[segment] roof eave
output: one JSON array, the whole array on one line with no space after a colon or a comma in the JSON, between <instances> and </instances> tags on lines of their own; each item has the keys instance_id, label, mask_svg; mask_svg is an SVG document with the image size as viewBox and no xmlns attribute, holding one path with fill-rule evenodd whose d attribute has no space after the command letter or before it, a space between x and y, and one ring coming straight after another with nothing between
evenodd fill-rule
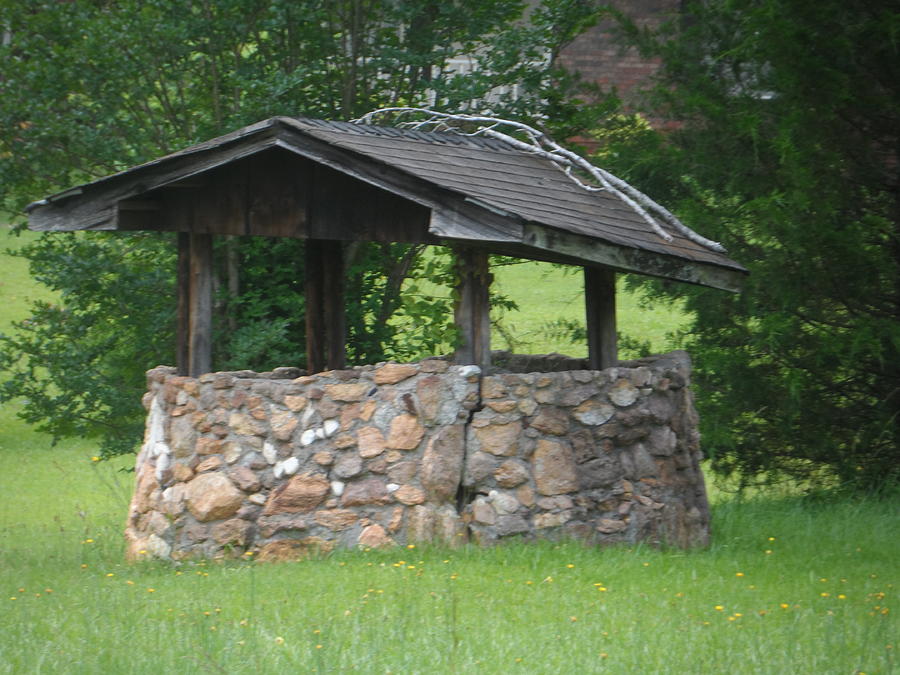
<instances>
[{"instance_id":1,"label":"roof eave","mask_svg":"<svg viewBox=\"0 0 900 675\"><path fill-rule=\"evenodd\" d=\"M747 270L726 258L731 265L692 260L614 244L566 232L537 223L531 222L524 226L523 243L530 248L545 251L559 259L578 260L579 264L598 265L629 273L635 273L692 284L705 286L736 293L742 290Z\"/></svg>"},{"instance_id":2,"label":"roof eave","mask_svg":"<svg viewBox=\"0 0 900 675\"><path fill-rule=\"evenodd\" d=\"M562 230L526 219L501 207L448 188L439 186L389 163L344 147L333 145L308 133L292 118L275 117L99 180L57 193L28 205L29 228L37 231L118 230L118 203L149 191L184 180L249 155L277 146L431 209L429 232L449 243L461 243L497 250L506 249L542 259L586 265L596 265L735 292L740 290L747 271L723 255L722 262L694 260L614 243Z\"/></svg>"}]
</instances>

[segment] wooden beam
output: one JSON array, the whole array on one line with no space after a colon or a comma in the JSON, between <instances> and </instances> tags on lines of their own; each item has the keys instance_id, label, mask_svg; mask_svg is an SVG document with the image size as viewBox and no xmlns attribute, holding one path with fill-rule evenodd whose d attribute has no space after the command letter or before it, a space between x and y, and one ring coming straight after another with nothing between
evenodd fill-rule
<instances>
[{"instance_id":1,"label":"wooden beam","mask_svg":"<svg viewBox=\"0 0 900 675\"><path fill-rule=\"evenodd\" d=\"M599 370L613 367L618 363L616 321L616 304L615 300L616 274L610 268L586 267L584 269L584 289L586 314L589 368L593 370Z\"/></svg>"},{"instance_id":2,"label":"wooden beam","mask_svg":"<svg viewBox=\"0 0 900 675\"><path fill-rule=\"evenodd\" d=\"M343 245L339 240L308 239L305 245L307 370L313 374L328 369L343 369L346 365L346 315L344 297Z\"/></svg>"},{"instance_id":3,"label":"wooden beam","mask_svg":"<svg viewBox=\"0 0 900 675\"><path fill-rule=\"evenodd\" d=\"M522 234L521 219L486 208L486 204L460 199L458 193L432 184L405 172L392 171L382 162L360 155L351 155L329 143L305 134L299 139L296 133L280 133L277 145L332 169L430 209L433 213L439 211L441 216L431 219L428 232L438 237L449 237L485 239L497 241L520 241ZM300 124L288 118L284 118L283 123L288 126ZM478 233L475 238L470 233Z\"/></svg>"},{"instance_id":4,"label":"wooden beam","mask_svg":"<svg viewBox=\"0 0 900 675\"><path fill-rule=\"evenodd\" d=\"M593 263L624 272L631 272L711 287L733 292L740 292L747 273L743 268L731 268L700 261L692 261L677 257L629 247L610 244L598 239L565 232L529 222L525 227L523 243L531 247L569 258L573 264Z\"/></svg>"},{"instance_id":5,"label":"wooden beam","mask_svg":"<svg viewBox=\"0 0 900 675\"><path fill-rule=\"evenodd\" d=\"M211 371L212 366L211 358L212 336L212 299L213 258L212 235L190 233L189 331L189 360L188 371L190 376L195 377Z\"/></svg>"},{"instance_id":6,"label":"wooden beam","mask_svg":"<svg viewBox=\"0 0 900 675\"><path fill-rule=\"evenodd\" d=\"M308 239L305 243L305 294L307 371L311 374L320 372L326 369L325 347L326 331L324 312L325 301L323 283L323 273L322 240Z\"/></svg>"},{"instance_id":7,"label":"wooden beam","mask_svg":"<svg viewBox=\"0 0 900 675\"><path fill-rule=\"evenodd\" d=\"M343 245L340 241L326 240L321 243L324 305L323 310L327 343L325 347L326 357L326 368L331 369L343 369L346 365L346 317L344 291Z\"/></svg>"},{"instance_id":8,"label":"wooden beam","mask_svg":"<svg viewBox=\"0 0 900 675\"><path fill-rule=\"evenodd\" d=\"M177 314L176 337L176 365L178 375L185 376L189 375L190 333L190 235L186 233L178 233L177 238Z\"/></svg>"},{"instance_id":9,"label":"wooden beam","mask_svg":"<svg viewBox=\"0 0 900 675\"><path fill-rule=\"evenodd\" d=\"M454 319L460 333L461 342L454 355L454 361L458 364L466 365L475 364L485 370L491 363L490 340L490 310L489 289L491 278L488 262L488 253L482 250L467 247L456 249L456 272L458 279L457 291L458 297L455 308Z\"/></svg>"},{"instance_id":10,"label":"wooden beam","mask_svg":"<svg viewBox=\"0 0 900 675\"><path fill-rule=\"evenodd\" d=\"M148 164L139 172L128 171L105 178L88 185L54 195L28 206L29 228L38 231L105 230L120 229L117 220L117 202L144 194L159 187L187 179L208 170L256 153L275 144L274 132L278 122L270 119Z\"/></svg>"}]
</instances>

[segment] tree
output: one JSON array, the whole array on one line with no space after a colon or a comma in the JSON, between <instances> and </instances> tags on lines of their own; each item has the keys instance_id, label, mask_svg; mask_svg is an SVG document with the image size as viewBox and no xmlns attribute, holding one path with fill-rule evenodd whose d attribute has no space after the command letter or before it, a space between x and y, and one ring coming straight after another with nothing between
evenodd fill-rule
<instances>
[{"instance_id":1,"label":"tree","mask_svg":"<svg viewBox=\"0 0 900 675\"><path fill-rule=\"evenodd\" d=\"M680 20L651 34L622 21L628 41L663 61L647 110L674 122L668 134L636 133L622 147L605 149L620 170L676 209L688 223L727 245L730 255L751 269L744 293L730 297L693 288L660 289L661 294L684 296L696 319L683 340L695 357L704 444L719 472L737 472L746 480L788 475L814 481L830 476L845 485L867 489L897 481L900 452L900 54L900 15L892 3L855 1L711 0L691 4Z\"/></svg>"},{"instance_id":2,"label":"tree","mask_svg":"<svg viewBox=\"0 0 900 675\"><path fill-rule=\"evenodd\" d=\"M488 107L527 120L543 119L558 136L582 130L598 112L571 99L578 82L553 66L553 55L593 19L595 10L590 0L544 0L528 10L523 0L216 0L78 0L71 2L0 0L0 61L0 207L15 215L31 200L274 115L298 115L345 120L380 106L430 104L450 111ZM34 274L60 292L60 306L37 306L31 319L0 341L0 367L10 375L0 388L0 401L25 396L23 415L57 436L102 433L106 455L131 450L140 437L142 370L172 359L172 241L166 236L91 233L48 237L25 250ZM225 241L219 255L216 365L264 368L303 361L303 299L296 286L301 277L302 242L235 239ZM435 258L424 259L409 245L353 246L347 256L352 269L349 356L362 361L415 356L448 338L446 298L401 298L402 279L434 271ZM403 311L417 330L404 331L402 342L387 317ZM465 75L449 66L455 58L477 66Z\"/></svg>"}]
</instances>

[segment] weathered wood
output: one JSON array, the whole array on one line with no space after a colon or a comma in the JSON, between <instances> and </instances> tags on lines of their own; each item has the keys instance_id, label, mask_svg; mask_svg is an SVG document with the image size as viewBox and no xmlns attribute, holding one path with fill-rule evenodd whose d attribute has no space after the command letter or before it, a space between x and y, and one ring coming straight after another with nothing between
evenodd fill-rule
<instances>
[{"instance_id":1,"label":"weathered wood","mask_svg":"<svg viewBox=\"0 0 900 675\"><path fill-rule=\"evenodd\" d=\"M716 288L732 292L740 292L746 274L740 270L694 262L673 256L663 255L637 249L618 246L584 236L567 233L530 223L525 226L524 243L530 247L557 255L560 261L566 260L575 264L589 261L624 272L632 272ZM541 259L540 255L532 256Z\"/></svg>"},{"instance_id":2,"label":"weathered wood","mask_svg":"<svg viewBox=\"0 0 900 675\"><path fill-rule=\"evenodd\" d=\"M190 310L189 367L189 376L195 377L211 371L212 321L212 299L213 257L212 236L208 234L190 234L190 277L189 300Z\"/></svg>"},{"instance_id":3,"label":"weathered wood","mask_svg":"<svg viewBox=\"0 0 900 675\"><path fill-rule=\"evenodd\" d=\"M29 228L38 231L108 230L119 229L117 202L146 194L155 189L193 176L273 146L275 142L272 120L267 120L221 137L98 181L54 195L28 206Z\"/></svg>"},{"instance_id":4,"label":"weathered wood","mask_svg":"<svg viewBox=\"0 0 900 675\"><path fill-rule=\"evenodd\" d=\"M176 366L178 375L185 376L189 375L190 343L190 279L191 275L190 250L190 233L178 233L177 238L177 314L176 337Z\"/></svg>"},{"instance_id":5,"label":"weathered wood","mask_svg":"<svg viewBox=\"0 0 900 675\"><path fill-rule=\"evenodd\" d=\"M455 308L454 319L460 333L460 343L454 354L454 361L459 364L474 364L486 369L491 363L490 342L490 310L489 289L491 278L488 262L488 254L483 250L466 247L455 250L456 260L456 272L458 279L456 290L458 297Z\"/></svg>"},{"instance_id":6,"label":"weathered wood","mask_svg":"<svg viewBox=\"0 0 900 675\"><path fill-rule=\"evenodd\" d=\"M437 244L440 240L428 232L429 209L413 201L397 195L389 191L317 163L298 157L294 160L308 162L312 169L311 175L312 193L310 197L308 237L349 241L370 241L424 243Z\"/></svg>"},{"instance_id":7,"label":"weathered wood","mask_svg":"<svg viewBox=\"0 0 900 675\"><path fill-rule=\"evenodd\" d=\"M327 344L325 349L327 369L343 369L346 365L346 319L344 287L343 245L340 241L326 240L321 243L322 265L321 263L323 296L323 322L325 326Z\"/></svg>"},{"instance_id":8,"label":"weathered wood","mask_svg":"<svg viewBox=\"0 0 900 675\"><path fill-rule=\"evenodd\" d=\"M346 364L346 317L344 292L343 244L335 240L308 239L305 244L307 369L311 374L328 369L343 369Z\"/></svg>"},{"instance_id":9,"label":"weathered wood","mask_svg":"<svg viewBox=\"0 0 900 675\"><path fill-rule=\"evenodd\" d=\"M256 235L263 236L439 244L439 238L428 231L431 212L427 207L283 149L271 148L259 153L210 170L204 174L204 181L193 188L164 186L143 199L120 201L117 208L117 228L124 230L167 230L203 232L228 235Z\"/></svg>"},{"instance_id":10,"label":"weathered wood","mask_svg":"<svg viewBox=\"0 0 900 675\"><path fill-rule=\"evenodd\" d=\"M321 250L322 246L321 240L311 240L306 240L304 265L305 273L305 309L307 369L310 374L321 372L326 369L326 358L325 349L327 328L325 324L324 309L325 301L323 283L323 259Z\"/></svg>"},{"instance_id":11,"label":"weathered wood","mask_svg":"<svg viewBox=\"0 0 900 675\"><path fill-rule=\"evenodd\" d=\"M433 215L429 228L430 233L438 237L453 237L499 241L519 241L522 233L521 219L486 208L484 204L461 198L459 194L435 186L419 178L400 172L387 170L383 162L376 162L362 155L348 156L346 152L319 139L306 137L300 143L294 134L281 134L277 145L324 166L397 196L430 209L432 214L440 212L441 217L435 220Z\"/></svg>"},{"instance_id":12,"label":"weathered wood","mask_svg":"<svg viewBox=\"0 0 900 675\"><path fill-rule=\"evenodd\" d=\"M248 180L245 233L252 235L286 237L308 237L310 199L314 186L312 175L313 168L310 162L277 148L273 148L242 161L247 165Z\"/></svg>"},{"instance_id":13,"label":"weathered wood","mask_svg":"<svg viewBox=\"0 0 900 675\"><path fill-rule=\"evenodd\" d=\"M585 266L584 271L584 289L586 316L589 368L596 370L614 367L618 362L616 322L616 273L611 269Z\"/></svg>"},{"instance_id":14,"label":"weathered wood","mask_svg":"<svg viewBox=\"0 0 900 675\"><path fill-rule=\"evenodd\" d=\"M248 234L246 220L248 183L247 170L249 158L244 158L211 170L208 184L189 192L181 190L191 201L191 228L192 232L224 235L241 235ZM167 218L161 222L168 222Z\"/></svg>"},{"instance_id":15,"label":"weathered wood","mask_svg":"<svg viewBox=\"0 0 900 675\"><path fill-rule=\"evenodd\" d=\"M725 256L677 236L668 242L652 231L636 212L610 193L581 191L544 157L516 151L497 141L303 119L276 117L134 168L35 202L27 209L32 230L151 229L213 233L432 243L439 237L459 245L502 246L535 258L566 259L575 264L597 265L734 291L740 290L746 270Z\"/></svg>"}]
</instances>

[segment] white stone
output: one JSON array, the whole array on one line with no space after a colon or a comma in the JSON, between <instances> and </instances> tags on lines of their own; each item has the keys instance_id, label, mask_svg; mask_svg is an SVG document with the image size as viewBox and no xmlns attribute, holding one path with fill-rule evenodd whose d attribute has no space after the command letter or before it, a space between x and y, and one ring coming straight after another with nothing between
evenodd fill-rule
<instances>
[{"instance_id":1,"label":"white stone","mask_svg":"<svg viewBox=\"0 0 900 675\"><path fill-rule=\"evenodd\" d=\"M311 402L306 406L301 416L300 423L303 428L307 427L312 418L315 413L315 409Z\"/></svg>"},{"instance_id":2,"label":"white stone","mask_svg":"<svg viewBox=\"0 0 900 675\"><path fill-rule=\"evenodd\" d=\"M323 439L326 437L325 430L323 427L318 427L320 428L315 429L315 437L319 439Z\"/></svg>"},{"instance_id":3,"label":"white stone","mask_svg":"<svg viewBox=\"0 0 900 675\"><path fill-rule=\"evenodd\" d=\"M274 445L270 442L266 441L263 446L262 452L263 456L269 465L275 464L277 457L277 451Z\"/></svg>"},{"instance_id":4,"label":"white stone","mask_svg":"<svg viewBox=\"0 0 900 675\"><path fill-rule=\"evenodd\" d=\"M392 493L399 489L399 485L394 483L390 483L386 485L386 488L389 493Z\"/></svg>"},{"instance_id":5,"label":"white stone","mask_svg":"<svg viewBox=\"0 0 900 675\"><path fill-rule=\"evenodd\" d=\"M155 534L151 534L148 538L147 542L146 549L151 556L162 558L168 558L171 552L171 546L161 538Z\"/></svg>"},{"instance_id":6,"label":"white stone","mask_svg":"<svg viewBox=\"0 0 900 675\"><path fill-rule=\"evenodd\" d=\"M135 463L135 474L140 473L141 469L147 458L148 453L146 448L142 447L141 451L137 455Z\"/></svg>"},{"instance_id":7,"label":"white stone","mask_svg":"<svg viewBox=\"0 0 900 675\"><path fill-rule=\"evenodd\" d=\"M584 424L592 426L598 426L604 424L612 418L615 413L614 408L604 403L600 403L585 410L580 411L576 409L572 414L577 420Z\"/></svg>"},{"instance_id":8,"label":"white stone","mask_svg":"<svg viewBox=\"0 0 900 675\"><path fill-rule=\"evenodd\" d=\"M342 495L344 491L345 485L342 481L331 481L331 487L332 493L338 497Z\"/></svg>"},{"instance_id":9,"label":"white stone","mask_svg":"<svg viewBox=\"0 0 900 675\"><path fill-rule=\"evenodd\" d=\"M264 505L267 500L266 496L260 493L256 493L247 497L247 501L253 504L258 505Z\"/></svg>"},{"instance_id":10,"label":"white stone","mask_svg":"<svg viewBox=\"0 0 900 675\"><path fill-rule=\"evenodd\" d=\"M241 446L237 443L231 442L233 443L226 443L223 452L223 457L228 464L233 464L241 457L242 451Z\"/></svg>"},{"instance_id":11,"label":"white stone","mask_svg":"<svg viewBox=\"0 0 900 675\"><path fill-rule=\"evenodd\" d=\"M560 526L569 520L570 516L569 512L561 512L557 513L544 513L536 515L533 520L534 528L539 529Z\"/></svg>"},{"instance_id":12,"label":"white stone","mask_svg":"<svg viewBox=\"0 0 900 675\"><path fill-rule=\"evenodd\" d=\"M171 463L170 455L164 454L158 457L156 464L155 474L157 481L162 481L164 472L167 470Z\"/></svg>"},{"instance_id":13,"label":"white stone","mask_svg":"<svg viewBox=\"0 0 900 675\"><path fill-rule=\"evenodd\" d=\"M164 508L170 513L174 513L180 511L184 503L185 483L177 483L177 484L164 490L162 494L162 500Z\"/></svg>"},{"instance_id":14,"label":"white stone","mask_svg":"<svg viewBox=\"0 0 900 675\"><path fill-rule=\"evenodd\" d=\"M490 500L496 512L501 515L516 513L520 505L517 499L511 495L492 489L489 493Z\"/></svg>"},{"instance_id":15,"label":"white stone","mask_svg":"<svg viewBox=\"0 0 900 675\"><path fill-rule=\"evenodd\" d=\"M482 372L480 367L476 365L467 365L459 368L459 373L460 377L465 378L472 376L479 376Z\"/></svg>"},{"instance_id":16,"label":"white stone","mask_svg":"<svg viewBox=\"0 0 900 675\"><path fill-rule=\"evenodd\" d=\"M181 406L186 405L189 400L189 396L187 392L181 389L176 396L176 405Z\"/></svg>"},{"instance_id":17,"label":"white stone","mask_svg":"<svg viewBox=\"0 0 900 675\"><path fill-rule=\"evenodd\" d=\"M637 399L639 395L638 389L630 381L622 379L617 381L611 388L608 395L610 400L618 407L626 407L632 405Z\"/></svg>"},{"instance_id":18,"label":"white stone","mask_svg":"<svg viewBox=\"0 0 900 675\"><path fill-rule=\"evenodd\" d=\"M284 475L284 462L278 462L273 469L273 474L276 479L281 479Z\"/></svg>"},{"instance_id":19,"label":"white stone","mask_svg":"<svg viewBox=\"0 0 900 675\"><path fill-rule=\"evenodd\" d=\"M306 429L301 436L301 443L303 446L307 446L313 443L316 439L316 431L313 429Z\"/></svg>"},{"instance_id":20,"label":"white stone","mask_svg":"<svg viewBox=\"0 0 900 675\"><path fill-rule=\"evenodd\" d=\"M300 463L297 457L291 457L287 459L282 463L283 474L289 476L294 474L300 469Z\"/></svg>"},{"instance_id":21,"label":"white stone","mask_svg":"<svg viewBox=\"0 0 900 675\"><path fill-rule=\"evenodd\" d=\"M324 433L325 437L330 437L340 429L340 422L333 419L329 419L324 422Z\"/></svg>"},{"instance_id":22,"label":"white stone","mask_svg":"<svg viewBox=\"0 0 900 675\"><path fill-rule=\"evenodd\" d=\"M152 456L158 457L164 455L171 455L171 450L167 443L161 441L157 441L153 447Z\"/></svg>"},{"instance_id":23,"label":"white stone","mask_svg":"<svg viewBox=\"0 0 900 675\"><path fill-rule=\"evenodd\" d=\"M144 448L153 456L155 446L157 442L163 442L165 438L164 420L165 416L159 402L158 397L154 397L152 400L147 427L148 431L147 438Z\"/></svg>"}]
</instances>

